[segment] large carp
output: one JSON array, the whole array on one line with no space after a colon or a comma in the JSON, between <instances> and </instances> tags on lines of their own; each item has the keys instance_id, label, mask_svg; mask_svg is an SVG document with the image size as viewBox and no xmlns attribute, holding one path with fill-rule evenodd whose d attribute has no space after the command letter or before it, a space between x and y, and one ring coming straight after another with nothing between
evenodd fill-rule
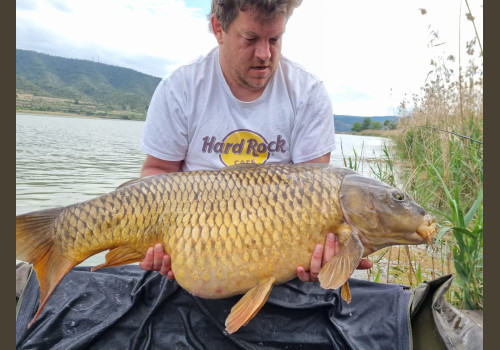
<instances>
[{"instance_id":1,"label":"large carp","mask_svg":"<svg viewBox=\"0 0 500 350\"><path fill-rule=\"evenodd\" d=\"M149 247L160 241L171 258L171 266L179 285L196 296L204 298L220 298L246 293L232 309L226 321L226 331L232 333L248 322L265 303L273 286L295 278L297 265L308 269L315 244L323 243L327 232L338 234L340 252L321 269L319 277L321 287L335 289L342 286L342 298L351 301L347 281L363 256L390 245L429 243L435 230L434 219L404 193L379 181L362 176L355 171L326 164L299 164L294 165L271 165L231 167L214 171L198 171L164 174L143 178L100 197L70 206L33 212L16 216L16 258L33 263L40 283L41 301L31 325L38 316L58 283L70 269L96 253L109 249L105 263L92 269L114 266L141 261Z\"/></svg>"}]
</instances>

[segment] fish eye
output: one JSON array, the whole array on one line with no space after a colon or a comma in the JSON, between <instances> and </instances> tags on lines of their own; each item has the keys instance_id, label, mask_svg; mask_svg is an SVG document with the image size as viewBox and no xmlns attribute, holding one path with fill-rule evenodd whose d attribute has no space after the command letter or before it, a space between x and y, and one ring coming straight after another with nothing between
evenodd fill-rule
<instances>
[{"instance_id":1,"label":"fish eye","mask_svg":"<svg viewBox=\"0 0 500 350\"><path fill-rule=\"evenodd\" d=\"M403 201L405 198L405 194L402 192L397 190L393 190L395 191L392 191L392 195L393 199L397 200L398 201Z\"/></svg>"}]
</instances>

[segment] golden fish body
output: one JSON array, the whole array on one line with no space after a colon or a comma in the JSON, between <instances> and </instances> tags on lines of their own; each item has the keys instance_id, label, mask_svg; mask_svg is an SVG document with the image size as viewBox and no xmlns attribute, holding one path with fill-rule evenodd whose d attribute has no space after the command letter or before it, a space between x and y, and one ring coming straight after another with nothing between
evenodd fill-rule
<instances>
[{"instance_id":1,"label":"golden fish body","mask_svg":"<svg viewBox=\"0 0 500 350\"><path fill-rule=\"evenodd\" d=\"M188 174L182 179L185 189L180 201L175 201L176 209L168 214L169 224L163 237L164 246L172 258L172 269L180 285L197 296L208 298L226 297L247 291L263 279L273 275L276 279L275 285L295 278L297 265L308 267L315 244L324 242L326 232L333 232L343 221L340 206L334 194L338 193L341 182L341 176L328 176L327 172L308 167L295 168L285 167L263 167L254 169L229 169L218 172L205 172ZM193 182L201 186L194 194L188 189ZM167 179L175 181L174 176Z\"/></svg>"},{"instance_id":2,"label":"golden fish body","mask_svg":"<svg viewBox=\"0 0 500 350\"><path fill-rule=\"evenodd\" d=\"M362 177L354 171L323 164L299 164L231 167L217 171L198 171L157 175L141 179L103 196L71 206L26 214L16 217L16 257L33 263L41 286L41 303L36 318L60 279L74 266L98 252L109 249L105 263L95 268L121 265L142 260L149 246L162 241L165 250L171 257L172 269L180 286L196 295L205 298L221 298L249 291L228 318L228 331L233 332L250 319L265 302L273 284L283 283L295 277L297 265L308 269L313 249L317 243L324 243L326 232L337 233L343 249L321 272L320 279L324 288L337 288L346 282L361 257L390 244L418 244L427 242L435 229L428 214L411 201L395 209L392 198L380 214L375 211L388 196L380 194L397 190L377 181ZM391 214L397 229L391 229Z\"/></svg>"}]
</instances>

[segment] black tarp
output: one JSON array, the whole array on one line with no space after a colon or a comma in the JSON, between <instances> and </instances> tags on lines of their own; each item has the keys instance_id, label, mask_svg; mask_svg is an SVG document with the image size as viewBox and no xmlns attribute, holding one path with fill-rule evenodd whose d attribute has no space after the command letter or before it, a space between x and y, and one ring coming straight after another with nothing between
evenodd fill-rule
<instances>
[{"instance_id":1,"label":"black tarp","mask_svg":"<svg viewBox=\"0 0 500 350\"><path fill-rule=\"evenodd\" d=\"M479 350L483 349L483 310L463 310L455 308L445 300L444 296L451 286L453 280L452 275L446 275L428 282L422 283L412 291L412 301L410 305L410 315L412 330L413 345L415 349L442 349L465 350Z\"/></svg>"},{"instance_id":2,"label":"black tarp","mask_svg":"<svg viewBox=\"0 0 500 350\"><path fill-rule=\"evenodd\" d=\"M284 284L274 287L266 304L247 326L230 335L224 331L224 322L232 306L239 300L240 296L216 300L200 299L183 290L175 281L171 281L155 272L142 271L136 264L90 272L90 267L76 267L68 273L57 287L42 313L30 329L26 327L36 311L39 298L39 287L34 272L30 275L27 285L19 302L16 323L16 343L18 349L212 349L220 350L229 349L395 349L402 350L411 348L409 310L411 290L403 286L383 284L354 279L350 279L352 302L348 304L340 298L339 290L324 290L316 283L305 283L296 279Z\"/></svg>"}]
</instances>

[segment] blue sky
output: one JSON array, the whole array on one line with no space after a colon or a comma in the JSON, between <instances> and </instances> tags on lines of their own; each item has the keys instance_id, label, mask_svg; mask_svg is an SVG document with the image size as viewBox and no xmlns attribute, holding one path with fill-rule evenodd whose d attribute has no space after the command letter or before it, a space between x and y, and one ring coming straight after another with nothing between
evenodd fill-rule
<instances>
[{"instance_id":1,"label":"blue sky","mask_svg":"<svg viewBox=\"0 0 500 350\"><path fill-rule=\"evenodd\" d=\"M335 0L305 0L289 20L283 42L283 54L304 67L323 80L331 98L335 114L346 114L363 116L394 115L401 101L421 91L430 68L430 61L439 57L458 56L459 33L462 37L462 46L474 36L471 22L465 19L466 7L464 0L359 0L355 1ZM206 53L217 44L208 27L207 14L210 10L211 0L16 0L16 48L36 51L58 56L91 60L134 69L147 74L163 77L177 67ZM468 0L482 40L482 0ZM441 46L429 46L432 30L439 32ZM426 9L426 14L422 16L421 8Z\"/></svg>"},{"instance_id":2,"label":"blue sky","mask_svg":"<svg viewBox=\"0 0 500 350\"><path fill-rule=\"evenodd\" d=\"M186 6L192 8L196 8L201 9L201 10L203 14L207 14L210 12L211 6L211 1L199 0L186 0L184 1L186 5Z\"/></svg>"}]
</instances>

